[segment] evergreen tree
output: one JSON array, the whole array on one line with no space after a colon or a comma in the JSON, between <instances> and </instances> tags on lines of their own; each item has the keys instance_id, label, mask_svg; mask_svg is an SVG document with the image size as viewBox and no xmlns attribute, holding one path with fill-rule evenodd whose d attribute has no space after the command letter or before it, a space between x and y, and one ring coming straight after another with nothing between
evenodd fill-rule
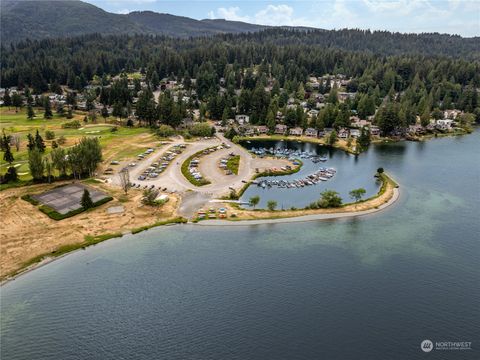
<instances>
[{"instance_id":1,"label":"evergreen tree","mask_svg":"<svg viewBox=\"0 0 480 360\"><path fill-rule=\"evenodd\" d=\"M3 95L4 106L10 107L12 104L12 102L9 90L7 88L5 91L4 97Z\"/></svg>"},{"instance_id":2,"label":"evergreen tree","mask_svg":"<svg viewBox=\"0 0 480 360\"><path fill-rule=\"evenodd\" d=\"M33 109L32 105L29 104L27 107L27 117L30 121L31 120L35 117L35 113Z\"/></svg>"},{"instance_id":3,"label":"evergreen tree","mask_svg":"<svg viewBox=\"0 0 480 360\"><path fill-rule=\"evenodd\" d=\"M39 151L43 153L44 152L46 147L43 139L39 133L38 129L36 132L35 139L35 146Z\"/></svg>"},{"instance_id":4,"label":"evergreen tree","mask_svg":"<svg viewBox=\"0 0 480 360\"><path fill-rule=\"evenodd\" d=\"M94 205L89 192L87 189L84 189L84 191L81 200L81 206L86 210L92 208Z\"/></svg>"},{"instance_id":5,"label":"evergreen tree","mask_svg":"<svg viewBox=\"0 0 480 360\"><path fill-rule=\"evenodd\" d=\"M3 139L4 145L4 158L3 156L4 161L10 164L11 166L11 164L14 160L13 153L12 155L10 144L6 136L4 134Z\"/></svg>"},{"instance_id":6,"label":"evergreen tree","mask_svg":"<svg viewBox=\"0 0 480 360\"><path fill-rule=\"evenodd\" d=\"M53 115L51 108L51 105L49 100L48 97L45 97L44 102L44 118L46 119L50 119L54 116Z\"/></svg>"}]
</instances>

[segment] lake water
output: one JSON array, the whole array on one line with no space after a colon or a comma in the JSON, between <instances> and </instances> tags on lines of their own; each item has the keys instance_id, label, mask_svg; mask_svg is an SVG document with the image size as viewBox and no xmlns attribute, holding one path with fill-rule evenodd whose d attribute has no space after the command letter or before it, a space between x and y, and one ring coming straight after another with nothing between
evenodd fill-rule
<instances>
[{"instance_id":1,"label":"lake water","mask_svg":"<svg viewBox=\"0 0 480 360\"><path fill-rule=\"evenodd\" d=\"M249 186L240 199L246 203L253 196L257 195L261 198L257 208L266 208L268 200L276 200L279 209L288 209L292 207L302 208L319 199L321 191L330 190L337 191L345 203L353 201L349 196L349 192L354 189L362 188L366 190L365 198L375 195L381 184L373 177L383 160L379 158L381 152L371 151L360 156L354 156L343 151L311 143L302 143L295 141L250 141L241 143L247 149L257 148L290 149L316 154L328 158L326 162L313 163L311 159L301 159L303 163L299 172L290 175L269 177L261 177L256 180L261 181L265 179L283 180L290 181L298 179L304 179L309 175L315 173L321 167L335 168L337 172L335 176L327 181L321 181L315 185L296 188L283 188L274 186L263 188L255 184Z\"/></svg>"},{"instance_id":2,"label":"lake water","mask_svg":"<svg viewBox=\"0 0 480 360\"><path fill-rule=\"evenodd\" d=\"M406 142L375 146L351 162L367 167L366 174L382 165L401 185L401 197L395 205L377 214L343 220L254 226L206 227L191 225L164 227L106 242L70 255L18 278L1 287L1 359L366 359L480 359L480 224L479 219L480 137L478 132L469 136L438 139L423 143ZM437 341L472 341L472 350L433 351L427 355L420 350L420 343L426 339Z\"/></svg>"}]
</instances>

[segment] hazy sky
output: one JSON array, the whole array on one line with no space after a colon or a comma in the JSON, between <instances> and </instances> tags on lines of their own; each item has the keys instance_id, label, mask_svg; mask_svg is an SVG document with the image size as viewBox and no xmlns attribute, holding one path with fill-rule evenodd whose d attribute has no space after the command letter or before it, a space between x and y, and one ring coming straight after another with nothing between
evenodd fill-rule
<instances>
[{"instance_id":1,"label":"hazy sky","mask_svg":"<svg viewBox=\"0 0 480 360\"><path fill-rule=\"evenodd\" d=\"M265 1L261 0L227 1L199 1L129 0L85 0L110 12L121 13L126 13L137 10L148 10L185 16L197 19L212 18L223 18L229 20L236 20L267 25L300 25L327 29L354 28L408 32L435 32L457 34L464 36L480 36L480 0L392 0L388 1L378 0L315 0Z\"/></svg>"}]
</instances>

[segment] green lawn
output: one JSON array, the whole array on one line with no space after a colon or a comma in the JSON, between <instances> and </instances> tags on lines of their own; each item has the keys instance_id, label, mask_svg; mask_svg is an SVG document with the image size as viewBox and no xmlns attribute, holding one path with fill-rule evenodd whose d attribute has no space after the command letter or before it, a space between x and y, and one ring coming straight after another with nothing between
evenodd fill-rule
<instances>
[{"instance_id":1,"label":"green lawn","mask_svg":"<svg viewBox=\"0 0 480 360\"><path fill-rule=\"evenodd\" d=\"M27 136L30 132L33 136L38 131L45 141L47 147L46 148L45 154L49 154L51 150L51 141L46 140L45 132L48 130L55 132L55 140L58 144L58 139L63 136L66 140L65 148L74 145L81 137L98 137L102 148L106 150L110 150L109 154L114 156L119 160L135 157L138 153L144 152L148 147L130 146L126 141L132 137L151 132L145 128L137 128L117 127L117 131L113 132L111 130L115 125L105 123L103 118L99 116L96 123L89 122L86 124L83 120L85 113L81 112L74 112L74 119L69 119L54 113L53 119L43 119L43 110L39 108L35 108L36 117L31 120L27 119L25 107L16 112L14 108L1 107L0 110L0 128L8 135L16 135L20 137L21 144L18 152L13 145L12 150L15 161L11 164L16 167L20 180L25 181L31 180L28 163ZM68 128L66 129L62 128L62 124L73 120L78 120L82 126L77 129ZM9 165L3 159L4 152L0 152L0 172L4 174Z\"/></svg>"},{"instance_id":2,"label":"green lawn","mask_svg":"<svg viewBox=\"0 0 480 360\"><path fill-rule=\"evenodd\" d=\"M226 163L228 170L229 170L236 175L238 175L239 164L240 162L240 156L238 155L236 155L228 159L227 164Z\"/></svg>"}]
</instances>

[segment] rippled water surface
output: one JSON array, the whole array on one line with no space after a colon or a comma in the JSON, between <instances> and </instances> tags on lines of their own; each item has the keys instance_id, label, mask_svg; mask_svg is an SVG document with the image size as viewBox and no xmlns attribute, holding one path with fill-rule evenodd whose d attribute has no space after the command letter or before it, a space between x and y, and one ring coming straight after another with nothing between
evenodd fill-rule
<instances>
[{"instance_id":1,"label":"rippled water surface","mask_svg":"<svg viewBox=\"0 0 480 360\"><path fill-rule=\"evenodd\" d=\"M374 146L367 153L347 162L368 174L381 165L401 183L401 198L393 207L373 215L346 220L236 227L204 227L189 225L157 228L137 235L115 239L72 254L10 282L1 288L1 359L367 359L480 359L480 353L480 243L479 232L480 137L478 132L466 137L438 139L424 143L402 143ZM471 351L435 351L425 355L419 348L423 339L435 341L472 341Z\"/></svg>"}]
</instances>

